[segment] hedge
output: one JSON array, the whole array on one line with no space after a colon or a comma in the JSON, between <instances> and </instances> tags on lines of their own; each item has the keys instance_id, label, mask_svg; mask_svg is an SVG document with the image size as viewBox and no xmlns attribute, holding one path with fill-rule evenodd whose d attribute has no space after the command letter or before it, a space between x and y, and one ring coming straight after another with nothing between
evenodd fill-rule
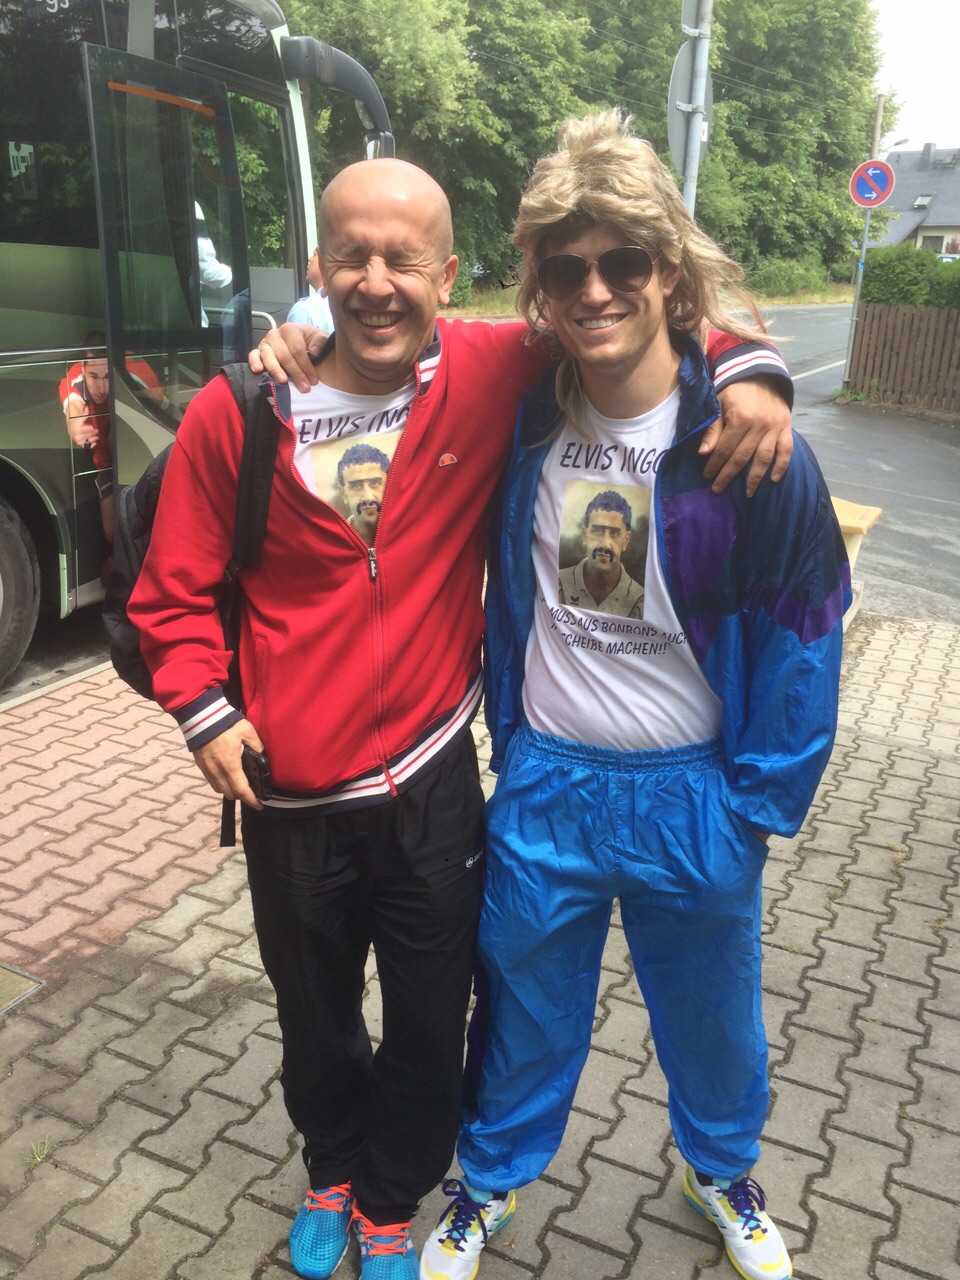
<instances>
[{"instance_id":1,"label":"hedge","mask_svg":"<svg viewBox=\"0 0 960 1280\"><path fill-rule=\"evenodd\" d=\"M827 273L819 258L812 254L800 259L783 259L761 256L748 274L748 283L753 290L762 295L771 296L788 296L803 291L818 291L823 289L828 281Z\"/></svg>"},{"instance_id":2,"label":"hedge","mask_svg":"<svg viewBox=\"0 0 960 1280\"><path fill-rule=\"evenodd\" d=\"M905 306L960 309L960 262L942 262L935 253L916 249L912 243L868 250L866 257L860 301Z\"/></svg>"}]
</instances>

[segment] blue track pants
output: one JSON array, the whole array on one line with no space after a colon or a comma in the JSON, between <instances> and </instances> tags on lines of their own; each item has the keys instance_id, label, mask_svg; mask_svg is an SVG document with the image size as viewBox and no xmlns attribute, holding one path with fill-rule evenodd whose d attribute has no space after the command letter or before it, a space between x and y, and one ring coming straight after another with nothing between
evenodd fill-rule
<instances>
[{"instance_id":1,"label":"blue track pants","mask_svg":"<svg viewBox=\"0 0 960 1280\"><path fill-rule=\"evenodd\" d=\"M708 743L668 750L622 753L558 739L524 728L513 737L487 816L489 867L478 947L489 988L489 1021L482 1049L477 1094L462 1127L458 1152L465 1175L474 1186L502 1190L526 1184L542 1174L560 1144L590 1043L603 949L614 899L619 897L622 922L650 1020L658 1059L668 1082L669 1115L681 1154L700 1172L734 1178L755 1164L768 1104L766 1041L761 1012L760 888L766 847L731 810L719 743Z\"/></svg>"}]
</instances>

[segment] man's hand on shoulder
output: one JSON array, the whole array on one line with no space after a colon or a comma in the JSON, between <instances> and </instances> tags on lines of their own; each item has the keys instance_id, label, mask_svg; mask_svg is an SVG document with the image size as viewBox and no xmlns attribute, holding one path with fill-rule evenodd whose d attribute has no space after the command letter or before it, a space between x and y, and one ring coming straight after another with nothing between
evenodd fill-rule
<instances>
[{"instance_id":1,"label":"man's hand on shoulder","mask_svg":"<svg viewBox=\"0 0 960 1280\"><path fill-rule=\"evenodd\" d=\"M752 497L769 468L771 482L777 483L786 472L793 451L793 440L790 410L771 378L760 377L735 383L718 393L723 417L705 430L699 453L710 454L703 472L717 494L722 492L736 475L750 464L745 491Z\"/></svg>"},{"instance_id":2,"label":"man's hand on shoulder","mask_svg":"<svg viewBox=\"0 0 960 1280\"><path fill-rule=\"evenodd\" d=\"M265 371L281 383L291 381L301 393L305 393L319 381L314 363L324 348L329 335L322 330L308 326L286 323L268 332L257 347L248 354L248 363L253 373L259 374Z\"/></svg>"},{"instance_id":3,"label":"man's hand on shoulder","mask_svg":"<svg viewBox=\"0 0 960 1280\"><path fill-rule=\"evenodd\" d=\"M193 752L197 765L214 792L229 799L238 800L256 809L263 809L262 803L254 794L244 773L241 762L242 751L245 744L262 753L264 745L252 724L244 718L210 741Z\"/></svg>"}]
</instances>

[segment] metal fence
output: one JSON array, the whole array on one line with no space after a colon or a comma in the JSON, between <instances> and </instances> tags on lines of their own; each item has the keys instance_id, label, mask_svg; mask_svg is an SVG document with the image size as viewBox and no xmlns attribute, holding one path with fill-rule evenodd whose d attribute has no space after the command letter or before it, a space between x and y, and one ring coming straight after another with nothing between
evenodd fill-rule
<instances>
[{"instance_id":1,"label":"metal fence","mask_svg":"<svg viewBox=\"0 0 960 1280\"><path fill-rule=\"evenodd\" d=\"M849 385L850 389L883 402L960 414L960 310L904 307L886 304L868 303L861 306L852 358Z\"/></svg>"}]
</instances>

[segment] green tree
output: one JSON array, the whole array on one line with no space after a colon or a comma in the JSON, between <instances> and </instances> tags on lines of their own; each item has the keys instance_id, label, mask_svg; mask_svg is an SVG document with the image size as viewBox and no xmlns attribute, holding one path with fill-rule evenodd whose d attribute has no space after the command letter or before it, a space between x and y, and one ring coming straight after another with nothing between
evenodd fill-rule
<instances>
[{"instance_id":1,"label":"green tree","mask_svg":"<svg viewBox=\"0 0 960 1280\"><path fill-rule=\"evenodd\" d=\"M425 164L436 140L441 142L460 126L476 75L467 50L466 0L439 0L428 6L409 0L289 0L286 7L291 31L306 31L336 46L365 66L376 79L390 113L400 155ZM358 158L359 126L354 106L348 96L303 85L317 171L322 178Z\"/></svg>"},{"instance_id":2,"label":"green tree","mask_svg":"<svg viewBox=\"0 0 960 1280\"><path fill-rule=\"evenodd\" d=\"M477 70L473 116L485 126L458 141L443 158L442 181L451 196L459 236L471 246L473 258L490 271L502 274L516 258L508 240L520 195L535 161L554 141L557 124L564 118L585 113L591 101L597 60L585 47L590 25L577 4L529 0L496 0L492 3L471 3L469 48L471 59Z\"/></svg>"},{"instance_id":3,"label":"green tree","mask_svg":"<svg viewBox=\"0 0 960 1280\"><path fill-rule=\"evenodd\" d=\"M666 105L671 65L682 41L679 0L528 0L437 0L429 6L410 0L289 0L290 29L311 31L359 59L377 79L392 116L400 155L426 166L451 195L459 251L465 262L503 273L513 260L508 238L520 191L536 158L552 143L557 125L568 116L612 105L625 107L662 155L667 156ZM849 261L862 219L846 193L849 174L866 155L873 126L877 40L871 0L716 0L712 52L716 108L709 146L699 177L697 215L703 226L750 268L777 259L819 260L826 268ZM309 105L318 171L328 174L357 156L357 124L349 101L311 89Z\"/></svg>"},{"instance_id":4,"label":"green tree","mask_svg":"<svg viewBox=\"0 0 960 1280\"><path fill-rule=\"evenodd\" d=\"M804 258L813 250L826 267L849 259L862 217L849 199L847 187L851 171L868 153L875 112L874 80L878 65L875 16L868 0L739 0L718 6L715 28L715 83L717 90L717 132L730 140L737 164L728 168L728 179L747 210L740 228L731 227L730 245L736 256L748 266L765 258ZM702 214L709 226L711 211L709 201Z\"/></svg>"},{"instance_id":5,"label":"green tree","mask_svg":"<svg viewBox=\"0 0 960 1280\"><path fill-rule=\"evenodd\" d=\"M427 7L416 0L332 0L321 7L313 0L290 0L291 29L310 30L362 62L377 81L391 114L399 155L427 168L447 190L453 208L458 250L467 267L478 261L491 271L506 271L513 257L508 238L517 200L533 160L549 143L559 119L588 110L589 99L570 81L588 77L590 56L584 46L589 24L571 0L559 5L540 0L496 0L482 4L469 0L437 0ZM357 125L349 104L311 89L308 109L314 120L314 155L321 172L329 173L356 158Z\"/></svg>"}]
</instances>

